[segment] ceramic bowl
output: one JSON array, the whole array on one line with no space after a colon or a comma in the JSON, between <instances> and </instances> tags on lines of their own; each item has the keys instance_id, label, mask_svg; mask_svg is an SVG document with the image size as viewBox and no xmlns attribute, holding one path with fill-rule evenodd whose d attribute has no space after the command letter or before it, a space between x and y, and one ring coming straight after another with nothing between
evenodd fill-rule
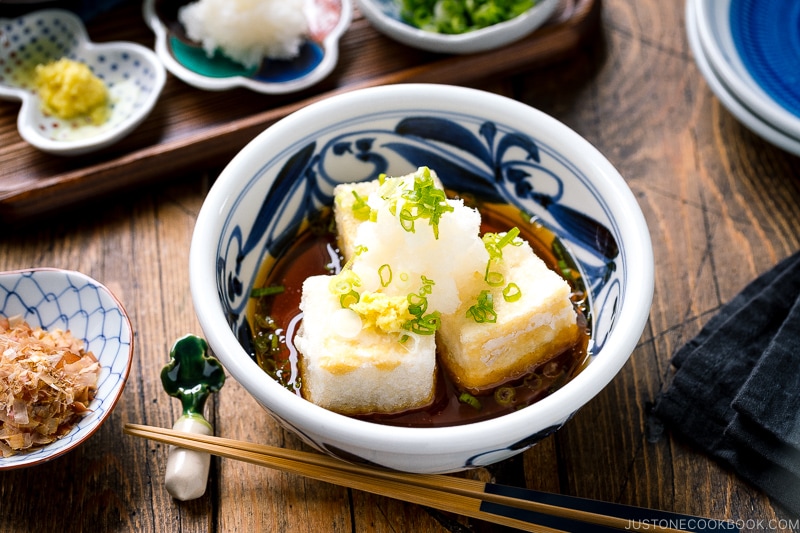
<instances>
[{"instance_id":1,"label":"ceramic bowl","mask_svg":"<svg viewBox=\"0 0 800 533\"><path fill-rule=\"evenodd\" d=\"M696 16L696 9L701 2L688 0L686 4L685 13L687 39L696 64L711 90L728 111L750 130L767 141L793 154L800 156L800 137L788 134L788 130L782 129L762 115L757 114L744 101L739 98L738 91L727 85L710 63L702 44Z\"/></svg>"},{"instance_id":2,"label":"ceramic bowl","mask_svg":"<svg viewBox=\"0 0 800 533\"><path fill-rule=\"evenodd\" d=\"M89 412L63 437L47 445L31 451L0 459L0 470L33 466L55 459L74 449L93 435L108 418L122 393L131 367L133 348L133 334L131 324L123 306L115 296L101 283L79 272L47 268L0 272L0 316L9 317L21 316L29 325L47 330L57 329L70 330L73 335L84 342L86 350L92 351L99 361L101 368L96 396L89 406Z\"/></svg>"},{"instance_id":3,"label":"ceramic bowl","mask_svg":"<svg viewBox=\"0 0 800 533\"><path fill-rule=\"evenodd\" d=\"M188 84L201 89L215 91L232 89L242 87L264 94L281 94L295 92L311 86L321 81L332 72L338 61L338 42L352 20L352 0L305 0L305 12L309 25L310 33L297 58L290 60L264 60L257 68L247 68L218 53L209 58L201 44L188 37L178 19L178 10L193 0L170 2L164 0L144 0L144 19L156 35L155 51L162 62L171 73Z\"/></svg>"},{"instance_id":4,"label":"ceramic bowl","mask_svg":"<svg viewBox=\"0 0 800 533\"><path fill-rule=\"evenodd\" d=\"M166 72L153 51L134 43L122 42L94 43L90 41L81 20L71 12L57 9L49 9L30 13L14 19L0 19L0 98L22 102L18 118L18 129L23 139L40 150L59 155L78 155L101 149L118 141L135 129L150 113L157 101L166 79ZM111 101L111 114L103 124L95 125L83 120L65 120L44 112L32 79L32 74L36 65L59 59L63 57L85 63L107 86Z\"/></svg>"},{"instance_id":5,"label":"ceramic bowl","mask_svg":"<svg viewBox=\"0 0 800 533\"><path fill-rule=\"evenodd\" d=\"M558 0L540 0L526 12L510 20L477 30L461 34L445 34L422 30L404 21L400 13L400 3L395 0L356 0L356 4L360 11L378 31L403 44L431 52L454 54L465 54L483 52L507 45L528 35L544 24L555 11L559 4Z\"/></svg>"},{"instance_id":6,"label":"ceramic bowl","mask_svg":"<svg viewBox=\"0 0 800 533\"><path fill-rule=\"evenodd\" d=\"M800 140L800 92L797 88L797 72L800 65L800 37L797 29L800 25L800 9L792 0L770 3L767 10L757 2L734 2L730 0L721 0L714 2L693 1L695 31L705 59L717 77L731 93L755 115L795 141Z\"/></svg>"},{"instance_id":7,"label":"ceramic bowl","mask_svg":"<svg viewBox=\"0 0 800 533\"><path fill-rule=\"evenodd\" d=\"M653 288L653 255L648 229L638 204L620 174L593 146L565 125L538 110L502 96L468 88L429 84L403 84L352 91L309 105L267 128L231 160L213 185L199 213L191 245L189 273L195 310L210 346L231 375L280 423L320 450L344 459L412 472L449 472L493 463L520 453L565 424L579 409L603 389L627 361L641 335L649 313ZM332 190L337 183L374 179L381 173L402 175L424 165L436 170L447 189L524 210L552 229L570 253L585 281L591 322L591 360L583 371L556 392L527 407L494 419L448 427L397 427L346 417L308 402L271 379L249 355L250 336L246 313L249 294L263 261L294 238L301 222L332 202Z\"/></svg>"}]
</instances>

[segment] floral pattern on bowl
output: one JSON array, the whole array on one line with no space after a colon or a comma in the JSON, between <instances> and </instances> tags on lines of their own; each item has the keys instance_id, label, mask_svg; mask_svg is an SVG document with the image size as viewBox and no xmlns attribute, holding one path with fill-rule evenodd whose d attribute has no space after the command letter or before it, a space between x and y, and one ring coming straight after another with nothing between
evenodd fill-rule
<instances>
[{"instance_id":1,"label":"floral pattern on bowl","mask_svg":"<svg viewBox=\"0 0 800 533\"><path fill-rule=\"evenodd\" d=\"M613 328L623 295L625 250L618 242L619 231L602 196L592 189L592 179L544 138L536 138L500 123L482 120L466 111L455 113L425 109L421 106L417 114L396 118L393 111L352 118L329 135L312 138L294 151L275 155L285 161L282 167L272 162L264 165L263 173L253 177L253 186L274 182L273 189L262 195L249 188L233 202L232 210L223 227L225 237L218 251L218 285L227 305L232 328L239 333L241 343L249 343L250 334L245 313L260 265L269 256L278 257L288 241L295 239L303 221L312 219L317 211L333 204L333 189L337 184L372 179L382 174L398 176L412 172L421 164L435 169L445 188L495 204L509 204L553 230L570 252L564 260L576 261L588 292L588 319L594 352L598 353ZM239 216L253 219L243 224Z\"/></svg>"},{"instance_id":2,"label":"floral pattern on bowl","mask_svg":"<svg viewBox=\"0 0 800 533\"><path fill-rule=\"evenodd\" d=\"M316 84L330 74L338 62L338 41L349 25L352 18L352 0L305 0L305 11L311 33L301 48L299 56L292 60L275 60L265 59L258 67L249 69L227 58L219 52L209 58L201 44L188 38L178 18L178 11L184 5L189 4L192 0L180 0L174 3L163 0L144 0L144 18L156 35L155 50L162 62L171 73L190 85L204 90L224 90L242 87L265 94L280 94L294 92Z\"/></svg>"},{"instance_id":3,"label":"floral pattern on bowl","mask_svg":"<svg viewBox=\"0 0 800 533\"><path fill-rule=\"evenodd\" d=\"M398 84L348 92L311 104L271 126L252 141L225 167L207 196L196 223L190 254L190 277L194 306L208 342L228 372L278 421L314 447L346 460L412 472L442 473L491 464L520 453L560 427L611 380L630 355L645 324L652 295L652 252L647 225L632 193L614 167L579 135L537 110L501 96L460 87L431 84ZM357 420L325 410L288 391L260 369L249 350L252 340L247 315L248 300L266 258L276 256L298 237L300 223L331 204L336 184L374 179L382 173L399 176L413 171L422 164L435 170L446 187L461 194L513 207L552 230L581 274L587 294L591 325L591 361L581 373L550 395L525 408L489 420L436 428L398 427Z\"/></svg>"},{"instance_id":4,"label":"floral pattern on bowl","mask_svg":"<svg viewBox=\"0 0 800 533\"><path fill-rule=\"evenodd\" d=\"M84 341L86 349L93 352L100 362L101 369L96 396L89 406L90 412L81 418L68 434L46 446L5 458L0 457L0 470L28 467L54 459L67 453L89 438L110 415L124 388L131 366L133 350L133 331L128 317L122 305L106 287L95 280L79 272L48 268L0 272L0 316L9 317L20 316L31 326L51 330L57 328L71 331L74 336Z\"/></svg>"},{"instance_id":5,"label":"floral pattern on bowl","mask_svg":"<svg viewBox=\"0 0 800 533\"><path fill-rule=\"evenodd\" d=\"M14 19L0 19L0 99L20 100L22 104L18 118L19 133L27 142L43 151L60 155L78 155L103 148L125 137L143 121L154 107L166 80L166 72L153 52L138 44L126 42L91 43L80 19L73 13L57 9L49 9L30 13ZM97 126L86 119L62 119L43 110L34 84L33 75L35 67L64 57L86 64L107 86L111 101L109 118Z\"/></svg>"}]
</instances>

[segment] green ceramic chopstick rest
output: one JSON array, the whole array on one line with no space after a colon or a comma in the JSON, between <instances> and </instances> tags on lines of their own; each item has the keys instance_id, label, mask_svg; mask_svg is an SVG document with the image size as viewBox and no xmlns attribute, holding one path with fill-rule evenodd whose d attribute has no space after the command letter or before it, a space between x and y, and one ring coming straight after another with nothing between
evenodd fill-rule
<instances>
[{"instance_id":1,"label":"green ceramic chopstick rest","mask_svg":"<svg viewBox=\"0 0 800 533\"><path fill-rule=\"evenodd\" d=\"M213 427L204 415L206 401L211 393L219 391L225 382L224 370L217 359L208 354L208 346L205 340L195 335L186 335L176 341L170 353L170 362L161 370L161 381L166 392L181 401L182 414L173 425L173 430L208 435L213 435ZM170 446L165 475L165 485L169 493L176 499L184 501L198 498L205 493L210 463L210 455L206 453Z\"/></svg>"}]
</instances>

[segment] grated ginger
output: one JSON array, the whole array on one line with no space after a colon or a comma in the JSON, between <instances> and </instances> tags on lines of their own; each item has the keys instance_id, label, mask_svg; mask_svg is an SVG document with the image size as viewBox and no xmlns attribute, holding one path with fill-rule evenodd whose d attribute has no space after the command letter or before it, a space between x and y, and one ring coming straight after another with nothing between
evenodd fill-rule
<instances>
[{"instance_id":1,"label":"grated ginger","mask_svg":"<svg viewBox=\"0 0 800 533\"><path fill-rule=\"evenodd\" d=\"M100 365L93 353L85 350L82 340L76 338L68 331L57 329L50 331L32 327L20 318L0 318L0 452L4 458L51 443L65 435L88 409L90 402L95 397Z\"/></svg>"},{"instance_id":2,"label":"grated ginger","mask_svg":"<svg viewBox=\"0 0 800 533\"><path fill-rule=\"evenodd\" d=\"M102 80L93 74L91 70L86 64L65 58L43 65L36 65L36 84L45 109L66 120L73 119L83 116L88 117L92 124L99 125L106 121L109 114L108 99L108 89Z\"/></svg>"}]
</instances>

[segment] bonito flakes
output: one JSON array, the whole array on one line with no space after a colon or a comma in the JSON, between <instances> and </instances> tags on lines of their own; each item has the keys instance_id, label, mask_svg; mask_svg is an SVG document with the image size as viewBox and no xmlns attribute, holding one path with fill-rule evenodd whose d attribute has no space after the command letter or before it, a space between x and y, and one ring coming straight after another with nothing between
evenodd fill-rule
<instances>
[{"instance_id":1,"label":"bonito flakes","mask_svg":"<svg viewBox=\"0 0 800 533\"><path fill-rule=\"evenodd\" d=\"M0 452L4 458L45 445L65 435L87 410L90 403L95 396L100 366L94 354L85 350L82 341L73 337L70 332L57 329L50 331L32 327L20 318L0 318Z\"/></svg>"}]
</instances>

